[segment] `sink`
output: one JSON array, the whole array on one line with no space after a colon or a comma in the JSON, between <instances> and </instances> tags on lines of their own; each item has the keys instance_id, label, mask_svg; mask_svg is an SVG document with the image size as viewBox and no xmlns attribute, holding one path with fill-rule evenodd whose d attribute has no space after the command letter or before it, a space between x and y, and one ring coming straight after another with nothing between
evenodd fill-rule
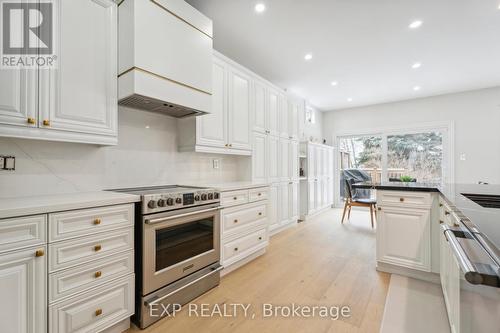
<instances>
[{"instance_id":1,"label":"sink","mask_svg":"<svg viewBox=\"0 0 500 333\"><path fill-rule=\"evenodd\" d=\"M496 195L474 194L460 193L464 196L481 206L487 208L500 208L500 196Z\"/></svg>"}]
</instances>

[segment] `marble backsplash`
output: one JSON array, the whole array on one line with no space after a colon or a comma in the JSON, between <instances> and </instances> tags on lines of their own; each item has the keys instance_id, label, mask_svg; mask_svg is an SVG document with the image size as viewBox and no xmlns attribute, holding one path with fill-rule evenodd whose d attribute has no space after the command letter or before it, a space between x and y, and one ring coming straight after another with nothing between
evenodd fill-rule
<instances>
[{"instance_id":1,"label":"marble backsplash","mask_svg":"<svg viewBox=\"0 0 500 333\"><path fill-rule=\"evenodd\" d=\"M221 182L243 180L249 180L249 172L251 165L251 159L247 157L193 153L181 153L177 151L177 120L163 115L123 108L119 109L119 144L115 146L104 146L5 138L0 138L0 155L14 155L16 159L16 171L0 171L0 198L19 196L75 192L139 186L173 184L185 182L194 183ZM213 158L220 159L220 169L213 169Z\"/></svg>"}]
</instances>

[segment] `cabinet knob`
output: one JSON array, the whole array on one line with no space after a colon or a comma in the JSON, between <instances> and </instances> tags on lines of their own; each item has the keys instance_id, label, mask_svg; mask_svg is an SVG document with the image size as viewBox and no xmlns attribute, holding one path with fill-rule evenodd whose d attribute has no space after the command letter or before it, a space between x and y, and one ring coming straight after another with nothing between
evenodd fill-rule
<instances>
[{"instance_id":1,"label":"cabinet knob","mask_svg":"<svg viewBox=\"0 0 500 333\"><path fill-rule=\"evenodd\" d=\"M445 211L445 215L450 215L450 212L449 211Z\"/></svg>"},{"instance_id":2,"label":"cabinet knob","mask_svg":"<svg viewBox=\"0 0 500 333\"><path fill-rule=\"evenodd\" d=\"M404 202L406 200L403 198L398 199L401 201L399 202Z\"/></svg>"},{"instance_id":3,"label":"cabinet knob","mask_svg":"<svg viewBox=\"0 0 500 333\"><path fill-rule=\"evenodd\" d=\"M439 207L443 207L443 204L441 203L440 202Z\"/></svg>"},{"instance_id":4,"label":"cabinet knob","mask_svg":"<svg viewBox=\"0 0 500 333\"><path fill-rule=\"evenodd\" d=\"M443 224L445 222L443 220L439 220L439 224Z\"/></svg>"},{"instance_id":5,"label":"cabinet knob","mask_svg":"<svg viewBox=\"0 0 500 333\"><path fill-rule=\"evenodd\" d=\"M101 250L102 248L102 246L100 245L95 245L94 247L94 251L97 252Z\"/></svg>"},{"instance_id":6,"label":"cabinet knob","mask_svg":"<svg viewBox=\"0 0 500 333\"><path fill-rule=\"evenodd\" d=\"M235 218L234 223L238 223L238 220L236 219Z\"/></svg>"},{"instance_id":7,"label":"cabinet knob","mask_svg":"<svg viewBox=\"0 0 500 333\"><path fill-rule=\"evenodd\" d=\"M50 126L50 121L45 119L44 121L43 119L43 125L46 126Z\"/></svg>"},{"instance_id":8,"label":"cabinet knob","mask_svg":"<svg viewBox=\"0 0 500 333\"><path fill-rule=\"evenodd\" d=\"M37 250L35 253L35 257L40 257L44 256L45 253L44 250Z\"/></svg>"},{"instance_id":9,"label":"cabinet knob","mask_svg":"<svg viewBox=\"0 0 500 333\"><path fill-rule=\"evenodd\" d=\"M234 251L238 251L239 250L237 246L235 249L234 247Z\"/></svg>"},{"instance_id":10,"label":"cabinet knob","mask_svg":"<svg viewBox=\"0 0 500 333\"><path fill-rule=\"evenodd\" d=\"M95 312L95 316L97 317L101 315L102 315L103 312L102 309L97 309Z\"/></svg>"},{"instance_id":11,"label":"cabinet knob","mask_svg":"<svg viewBox=\"0 0 500 333\"><path fill-rule=\"evenodd\" d=\"M95 277L96 278L100 278L102 276L102 272L101 271L97 271L97 273L96 271L94 275Z\"/></svg>"},{"instance_id":12,"label":"cabinet knob","mask_svg":"<svg viewBox=\"0 0 500 333\"><path fill-rule=\"evenodd\" d=\"M378 207L378 211L381 211L383 209L380 207Z\"/></svg>"},{"instance_id":13,"label":"cabinet knob","mask_svg":"<svg viewBox=\"0 0 500 333\"><path fill-rule=\"evenodd\" d=\"M102 221L100 220L102 219L96 218L93 222L94 225L100 225Z\"/></svg>"},{"instance_id":14,"label":"cabinet knob","mask_svg":"<svg viewBox=\"0 0 500 333\"><path fill-rule=\"evenodd\" d=\"M237 197L233 197L233 200L237 200Z\"/></svg>"},{"instance_id":15,"label":"cabinet knob","mask_svg":"<svg viewBox=\"0 0 500 333\"><path fill-rule=\"evenodd\" d=\"M31 125L32 125L36 124L36 120L34 118L30 117L27 118L27 123Z\"/></svg>"},{"instance_id":16,"label":"cabinet knob","mask_svg":"<svg viewBox=\"0 0 500 333\"><path fill-rule=\"evenodd\" d=\"M259 212L258 215L261 216L262 216L262 212Z\"/></svg>"},{"instance_id":17,"label":"cabinet knob","mask_svg":"<svg viewBox=\"0 0 500 333\"><path fill-rule=\"evenodd\" d=\"M259 193L258 192L258 196L261 196L263 194Z\"/></svg>"},{"instance_id":18,"label":"cabinet knob","mask_svg":"<svg viewBox=\"0 0 500 333\"><path fill-rule=\"evenodd\" d=\"M232 144L229 144L229 147L232 147Z\"/></svg>"}]
</instances>

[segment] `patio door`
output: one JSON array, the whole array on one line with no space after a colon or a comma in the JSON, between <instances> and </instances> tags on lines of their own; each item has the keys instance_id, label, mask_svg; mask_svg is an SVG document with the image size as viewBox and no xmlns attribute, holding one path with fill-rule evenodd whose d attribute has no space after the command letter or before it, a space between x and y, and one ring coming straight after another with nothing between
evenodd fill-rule
<instances>
[{"instance_id":1,"label":"patio door","mask_svg":"<svg viewBox=\"0 0 500 333\"><path fill-rule=\"evenodd\" d=\"M453 179L453 170L451 162L452 149L451 138L451 125L446 126L426 127L382 131L378 133L362 133L358 135L343 135L335 138L338 153L337 160L337 174L338 178L336 182L337 205L342 204L344 197L344 178L348 176L375 182L402 181L422 182L439 184L448 182ZM370 191L364 191L363 196L370 196Z\"/></svg>"}]
</instances>

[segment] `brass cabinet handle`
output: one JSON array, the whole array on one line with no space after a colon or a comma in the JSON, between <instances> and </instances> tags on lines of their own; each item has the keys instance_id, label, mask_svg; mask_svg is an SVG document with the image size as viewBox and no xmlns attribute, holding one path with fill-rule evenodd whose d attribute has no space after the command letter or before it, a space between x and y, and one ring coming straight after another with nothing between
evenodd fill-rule
<instances>
[{"instance_id":1,"label":"brass cabinet handle","mask_svg":"<svg viewBox=\"0 0 500 333\"><path fill-rule=\"evenodd\" d=\"M102 221L101 219L97 218L93 221L94 226L95 225L100 225Z\"/></svg>"},{"instance_id":2,"label":"brass cabinet handle","mask_svg":"<svg viewBox=\"0 0 500 333\"><path fill-rule=\"evenodd\" d=\"M262 194L263 193L258 193L258 196L261 196Z\"/></svg>"},{"instance_id":3,"label":"brass cabinet handle","mask_svg":"<svg viewBox=\"0 0 500 333\"><path fill-rule=\"evenodd\" d=\"M103 312L102 309L98 309L95 311L95 315L96 317L102 315Z\"/></svg>"},{"instance_id":4,"label":"brass cabinet handle","mask_svg":"<svg viewBox=\"0 0 500 333\"><path fill-rule=\"evenodd\" d=\"M378 207L378 211L381 211L383 209L380 207Z\"/></svg>"},{"instance_id":5,"label":"brass cabinet handle","mask_svg":"<svg viewBox=\"0 0 500 333\"><path fill-rule=\"evenodd\" d=\"M406 200L403 198L398 199L401 201L399 202L404 202Z\"/></svg>"},{"instance_id":6,"label":"brass cabinet handle","mask_svg":"<svg viewBox=\"0 0 500 333\"><path fill-rule=\"evenodd\" d=\"M452 224L455 226L453 227L457 227L461 226L457 223Z\"/></svg>"},{"instance_id":7,"label":"brass cabinet handle","mask_svg":"<svg viewBox=\"0 0 500 333\"><path fill-rule=\"evenodd\" d=\"M233 200L237 200L237 197L233 197Z\"/></svg>"},{"instance_id":8,"label":"brass cabinet handle","mask_svg":"<svg viewBox=\"0 0 500 333\"><path fill-rule=\"evenodd\" d=\"M35 257L40 257L44 256L45 253L44 250L37 250L35 253Z\"/></svg>"},{"instance_id":9,"label":"brass cabinet handle","mask_svg":"<svg viewBox=\"0 0 500 333\"><path fill-rule=\"evenodd\" d=\"M238 220L236 219L235 218L234 223L238 223Z\"/></svg>"},{"instance_id":10,"label":"brass cabinet handle","mask_svg":"<svg viewBox=\"0 0 500 333\"><path fill-rule=\"evenodd\" d=\"M43 120L43 125L46 126L50 126L50 121L46 119Z\"/></svg>"},{"instance_id":11,"label":"brass cabinet handle","mask_svg":"<svg viewBox=\"0 0 500 333\"><path fill-rule=\"evenodd\" d=\"M440 202L439 207L443 207L443 204L441 203Z\"/></svg>"},{"instance_id":12,"label":"brass cabinet handle","mask_svg":"<svg viewBox=\"0 0 500 333\"><path fill-rule=\"evenodd\" d=\"M262 212L259 212L258 215L261 216L262 216Z\"/></svg>"},{"instance_id":13,"label":"brass cabinet handle","mask_svg":"<svg viewBox=\"0 0 500 333\"><path fill-rule=\"evenodd\" d=\"M229 144L229 147L232 147L232 144Z\"/></svg>"},{"instance_id":14,"label":"brass cabinet handle","mask_svg":"<svg viewBox=\"0 0 500 333\"><path fill-rule=\"evenodd\" d=\"M101 250L102 248L102 246L100 245L95 245L94 247L94 251L97 252Z\"/></svg>"},{"instance_id":15,"label":"brass cabinet handle","mask_svg":"<svg viewBox=\"0 0 500 333\"><path fill-rule=\"evenodd\" d=\"M262 240L262 237L259 237L259 240Z\"/></svg>"},{"instance_id":16,"label":"brass cabinet handle","mask_svg":"<svg viewBox=\"0 0 500 333\"><path fill-rule=\"evenodd\" d=\"M445 222L443 220L439 220L439 224L443 224Z\"/></svg>"},{"instance_id":17,"label":"brass cabinet handle","mask_svg":"<svg viewBox=\"0 0 500 333\"><path fill-rule=\"evenodd\" d=\"M237 247L233 249L235 250L233 251L238 251L238 247Z\"/></svg>"},{"instance_id":18,"label":"brass cabinet handle","mask_svg":"<svg viewBox=\"0 0 500 333\"><path fill-rule=\"evenodd\" d=\"M230 145L226 144L225 143L225 147L228 147Z\"/></svg>"},{"instance_id":19,"label":"brass cabinet handle","mask_svg":"<svg viewBox=\"0 0 500 333\"><path fill-rule=\"evenodd\" d=\"M31 125L32 125L36 124L36 120L34 118L30 117L27 118L27 123Z\"/></svg>"}]
</instances>

